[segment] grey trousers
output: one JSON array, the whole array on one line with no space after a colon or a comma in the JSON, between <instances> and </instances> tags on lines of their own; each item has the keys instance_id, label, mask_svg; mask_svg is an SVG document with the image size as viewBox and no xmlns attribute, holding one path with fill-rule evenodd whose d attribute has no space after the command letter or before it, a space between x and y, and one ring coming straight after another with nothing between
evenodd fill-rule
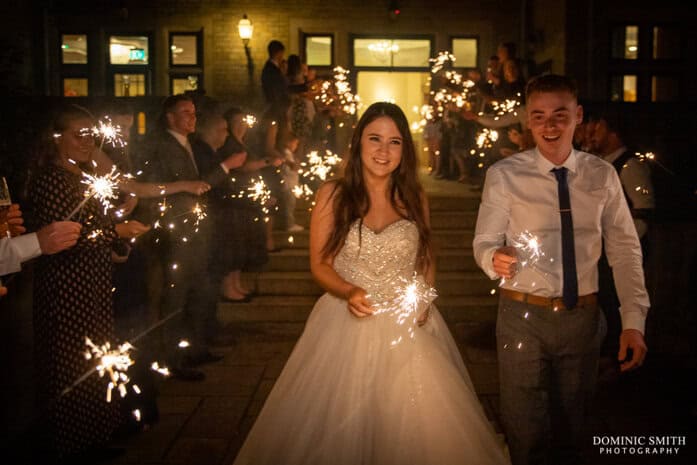
<instances>
[{"instance_id":1,"label":"grey trousers","mask_svg":"<svg viewBox=\"0 0 697 465\"><path fill-rule=\"evenodd\" d=\"M597 374L600 346L606 332L605 318L597 305L557 311L547 308L514 301L501 297L496 327L502 421L510 451L513 465L556 465L581 463L580 449L585 417L593 395Z\"/></svg>"}]
</instances>

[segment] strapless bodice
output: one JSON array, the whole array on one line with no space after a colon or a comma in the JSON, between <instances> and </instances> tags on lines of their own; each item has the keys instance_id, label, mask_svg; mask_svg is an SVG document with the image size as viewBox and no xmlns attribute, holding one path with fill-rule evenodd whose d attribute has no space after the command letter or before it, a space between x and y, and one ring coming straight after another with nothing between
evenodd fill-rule
<instances>
[{"instance_id":1,"label":"strapless bodice","mask_svg":"<svg viewBox=\"0 0 697 465\"><path fill-rule=\"evenodd\" d=\"M378 234L364 225L360 228L360 222L356 221L351 227L343 247L334 259L334 268L343 279L366 290L370 296L372 302L380 302L393 298L395 286L402 279L411 279L414 273L419 240L417 227L414 223L406 219L401 219L389 225Z\"/></svg>"}]
</instances>

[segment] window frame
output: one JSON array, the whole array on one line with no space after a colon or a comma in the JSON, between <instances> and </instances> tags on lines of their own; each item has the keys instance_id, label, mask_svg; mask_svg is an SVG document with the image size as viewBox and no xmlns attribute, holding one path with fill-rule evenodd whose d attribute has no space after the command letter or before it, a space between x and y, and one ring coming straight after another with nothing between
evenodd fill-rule
<instances>
[{"instance_id":1,"label":"window frame","mask_svg":"<svg viewBox=\"0 0 697 465\"><path fill-rule=\"evenodd\" d=\"M335 40L335 34L327 32L328 33L310 32L300 31L301 54L300 54L302 62L307 64L308 67L319 70L328 70L333 69L336 65ZM307 39L313 37L329 37L331 40L330 52L331 56L329 65L314 65L307 62Z\"/></svg>"},{"instance_id":2,"label":"window frame","mask_svg":"<svg viewBox=\"0 0 697 465\"><path fill-rule=\"evenodd\" d=\"M449 44L449 51L454 54L454 40L459 39L474 39L476 42L476 48L475 65L474 67L466 66L460 66L455 62L456 66L453 68L464 70L479 69L480 57L480 45L481 43L479 35L473 34L459 34L457 35L451 35L448 40Z\"/></svg>"},{"instance_id":3,"label":"window frame","mask_svg":"<svg viewBox=\"0 0 697 465\"><path fill-rule=\"evenodd\" d=\"M198 31L170 31L168 35L168 61L170 70L179 69L192 69L194 68L202 70L204 65L203 60L204 60L203 53L203 29L199 29ZM173 38L176 36L192 36L196 37L196 64L174 64L171 48L173 44Z\"/></svg>"},{"instance_id":4,"label":"window frame","mask_svg":"<svg viewBox=\"0 0 697 465\"><path fill-rule=\"evenodd\" d=\"M367 71L418 72L430 72L430 64L423 66L357 66L355 63L355 39L390 40L390 41L399 40L429 40L429 58L434 57L435 43L435 34L349 34L349 57L350 69L354 71L353 76L359 71Z\"/></svg>"},{"instance_id":5,"label":"window frame","mask_svg":"<svg viewBox=\"0 0 697 465\"><path fill-rule=\"evenodd\" d=\"M145 78L145 94L141 96L120 96L116 98L123 98L140 97L152 95L152 77L155 58L153 32L137 31L108 31L105 35L105 58L107 77L106 81L107 85L106 94L115 97L115 78L116 74L143 74ZM148 41L148 48L147 53L148 59L148 63L121 64L112 64L110 50L112 36L132 36L147 37Z\"/></svg>"}]
</instances>

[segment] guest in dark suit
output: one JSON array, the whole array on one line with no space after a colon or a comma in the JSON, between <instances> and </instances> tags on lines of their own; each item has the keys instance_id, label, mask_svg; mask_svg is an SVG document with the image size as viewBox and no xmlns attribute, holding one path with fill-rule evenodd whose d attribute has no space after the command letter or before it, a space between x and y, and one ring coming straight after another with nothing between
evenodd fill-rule
<instances>
[{"instance_id":1,"label":"guest in dark suit","mask_svg":"<svg viewBox=\"0 0 697 465\"><path fill-rule=\"evenodd\" d=\"M263 91L266 103L269 105L279 105L287 106L290 101L288 86L288 82L282 68L282 64L284 60L285 48L281 42L273 39L267 46L269 57L262 71L261 78Z\"/></svg>"},{"instance_id":2,"label":"guest in dark suit","mask_svg":"<svg viewBox=\"0 0 697 465\"><path fill-rule=\"evenodd\" d=\"M202 363L216 361L222 357L210 353L208 346L216 326L216 296L213 291L208 273L208 249L209 225L205 218L198 223L194 210L197 205L205 205L205 199L200 196L210 189L210 185L227 177L221 166L207 174L197 167L189 137L196 129L196 109L190 97L182 95L174 95L165 100L158 130L153 134L147 149L146 181L168 183L179 181L204 180L208 182L199 191L197 196L184 191L171 195L165 192L166 211L161 221L162 227L160 241L165 253L161 254L164 276L161 317L166 317L180 311L184 314L178 315L164 326L164 349L174 376L186 380L202 380L205 374L192 368ZM181 339L188 339L191 346L183 350L176 347Z\"/></svg>"}]
</instances>

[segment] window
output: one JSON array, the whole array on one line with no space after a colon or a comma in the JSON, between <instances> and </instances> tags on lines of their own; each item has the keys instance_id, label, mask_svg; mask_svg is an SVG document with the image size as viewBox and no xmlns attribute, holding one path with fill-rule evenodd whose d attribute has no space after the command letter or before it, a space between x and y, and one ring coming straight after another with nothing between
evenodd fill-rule
<instances>
[{"instance_id":1,"label":"window","mask_svg":"<svg viewBox=\"0 0 697 465\"><path fill-rule=\"evenodd\" d=\"M87 34L62 34L61 47L61 52L62 64L88 64L87 45Z\"/></svg>"},{"instance_id":2,"label":"window","mask_svg":"<svg viewBox=\"0 0 697 465\"><path fill-rule=\"evenodd\" d=\"M432 49L432 43L430 39L395 39L375 37L376 38L357 38L353 40L353 59L355 67L398 68L428 68Z\"/></svg>"},{"instance_id":3,"label":"window","mask_svg":"<svg viewBox=\"0 0 697 465\"><path fill-rule=\"evenodd\" d=\"M149 64L149 38L146 36L111 36L109 40L109 61L111 65L145 65Z\"/></svg>"},{"instance_id":4,"label":"window","mask_svg":"<svg viewBox=\"0 0 697 465\"><path fill-rule=\"evenodd\" d=\"M150 83L152 68L152 60L150 48L151 39L148 34L136 34L130 35L115 34L108 37L109 54L108 67L108 74L110 78L110 84L114 97L132 97L150 95Z\"/></svg>"},{"instance_id":5,"label":"window","mask_svg":"<svg viewBox=\"0 0 697 465\"><path fill-rule=\"evenodd\" d=\"M145 74L132 74L116 73L114 76L114 96L119 97L129 97L142 96L146 95L146 79Z\"/></svg>"},{"instance_id":6,"label":"window","mask_svg":"<svg viewBox=\"0 0 697 465\"><path fill-rule=\"evenodd\" d=\"M679 99L679 82L677 78L672 76L652 76L651 83L651 102L662 102L675 101Z\"/></svg>"},{"instance_id":7,"label":"window","mask_svg":"<svg viewBox=\"0 0 697 465\"><path fill-rule=\"evenodd\" d=\"M675 27L654 26L652 32L653 39L652 43L653 49L652 57L655 59L679 59L681 55L681 43L679 31Z\"/></svg>"},{"instance_id":8,"label":"window","mask_svg":"<svg viewBox=\"0 0 697 465\"><path fill-rule=\"evenodd\" d=\"M170 62L171 66L201 66L200 47L200 37L198 33L170 33Z\"/></svg>"},{"instance_id":9,"label":"window","mask_svg":"<svg viewBox=\"0 0 697 465\"><path fill-rule=\"evenodd\" d=\"M618 102L637 102L637 75L623 75L621 76L613 76L611 80L611 101Z\"/></svg>"},{"instance_id":10,"label":"window","mask_svg":"<svg viewBox=\"0 0 697 465\"><path fill-rule=\"evenodd\" d=\"M333 66L333 36L329 34L304 34L304 52L303 56L308 66L329 67Z\"/></svg>"},{"instance_id":11,"label":"window","mask_svg":"<svg viewBox=\"0 0 697 465\"><path fill-rule=\"evenodd\" d=\"M170 91L172 95L178 94L199 89L203 82L203 29L192 32L170 32L169 37L169 63Z\"/></svg>"},{"instance_id":12,"label":"window","mask_svg":"<svg viewBox=\"0 0 697 465\"><path fill-rule=\"evenodd\" d=\"M456 59L455 64L456 67L465 68L476 68L478 65L478 38L455 37L451 39L451 50Z\"/></svg>"},{"instance_id":13,"label":"window","mask_svg":"<svg viewBox=\"0 0 697 465\"><path fill-rule=\"evenodd\" d=\"M63 88L62 95L66 97L81 97L88 96L88 78L63 78Z\"/></svg>"},{"instance_id":14,"label":"window","mask_svg":"<svg viewBox=\"0 0 697 465\"><path fill-rule=\"evenodd\" d=\"M639 27L636 25L624 25L614 27L612 31L611 45L612 47L612 58L619 59L636 60L639 56Z\"/></svg>"},{"instance_id":15,"label":"window","mask_svg":"<svg viewBox=\"0 0 697 465\"><path fill-rule=\"evenodd\" d=\"M171 91L172 95L180 94L189 91L193 91L199 88L199 75L189 75L187 76L172 76L171 81Z\"/></svg>"}]
</instances>

